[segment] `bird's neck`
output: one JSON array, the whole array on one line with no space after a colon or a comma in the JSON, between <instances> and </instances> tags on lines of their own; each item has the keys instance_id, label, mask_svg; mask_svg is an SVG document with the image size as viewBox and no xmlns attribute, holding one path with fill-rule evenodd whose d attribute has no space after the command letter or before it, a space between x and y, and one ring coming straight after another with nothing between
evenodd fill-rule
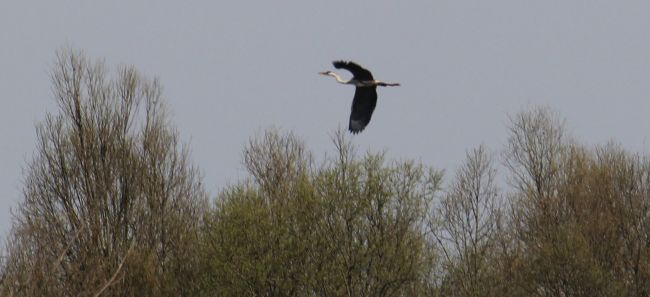
<instances>
[{"instance_id":1,"label":"bird's neck","mask_svg":"<svg viewBox=\"0 0 650 297\"><path fill-rule=\"evenodd\" d=\"M334 73L330 73L331 76L334 77L337 82L343 84L348 84L351 82L349 81L343 80L338 74Z\"/></svg>"}]
</instances>

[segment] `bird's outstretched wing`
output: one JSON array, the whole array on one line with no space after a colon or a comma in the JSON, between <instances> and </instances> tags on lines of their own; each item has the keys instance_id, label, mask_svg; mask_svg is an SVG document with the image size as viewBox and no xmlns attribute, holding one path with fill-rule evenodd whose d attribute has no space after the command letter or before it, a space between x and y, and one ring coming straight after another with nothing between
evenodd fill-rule
<instances>
[{"instance_id":1,"label":"bird's outstretched wing","mask_svg":"<svg viewBox=\"0 0 650 297\"><path fill-rule=\"evenodd\" d=\"M353 62L349 61L334 61L333 66L338 69L345 69L349 71L353 74L354 78L358 80L363 81L373 80L373 77L370 71Z\"/></svg>"},{"instance_id":2,"label":"bird's outstretched wing","mask_svg":"<svg viewBox=\"0 0 650 297\"><path fill-rule=\"evenodd\" d=\"M349 123L349 130L354 134L361 132L367 126L371 119L372 114L376 106L377 96L376 87L356 87L355 93L351 109L351 113Z\"/></svg>"}]
</instances>

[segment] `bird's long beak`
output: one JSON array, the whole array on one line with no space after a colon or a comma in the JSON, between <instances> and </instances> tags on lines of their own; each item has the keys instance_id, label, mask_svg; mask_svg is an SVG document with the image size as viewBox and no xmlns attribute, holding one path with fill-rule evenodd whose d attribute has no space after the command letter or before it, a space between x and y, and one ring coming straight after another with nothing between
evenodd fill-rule
<instances>
[{"instance_id":1,"label":"bird's long beak","mask_svg":"<svg viewBox=\"0 0 650 297\"><path fill-rule=\"evenodd\" d=\"M323 75L328 75L328 72L326 71L322 72L318 72L318 74Z\"/></svg>"}]
</instances>

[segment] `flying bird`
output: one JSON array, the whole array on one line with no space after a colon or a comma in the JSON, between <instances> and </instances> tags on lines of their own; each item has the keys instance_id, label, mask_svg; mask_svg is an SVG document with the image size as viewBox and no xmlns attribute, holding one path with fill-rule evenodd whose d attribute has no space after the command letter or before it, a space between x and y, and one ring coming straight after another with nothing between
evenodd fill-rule
<instances>
[{"instance_id":1,"label":"flying bird","mask_svg":"<svg viewBox=\"0 0 650 297\"><path fill-rule=\"evenodd\" d=\"M345 69L351 72L354 76L349 80L344 80L337 74L331 71L318 72L319 74L334 77L338 83L353 85L356 87L351 109L349 124L349 131L354 134L361 132L367 126L371 119L372 114L376 106L377 96L376 87L380 86L384 87L389 86L399 86L399 83L387 83L374 79L370 71L351 61L334 61L333 66L337 69Z\"/></svg>"}]
</instances>

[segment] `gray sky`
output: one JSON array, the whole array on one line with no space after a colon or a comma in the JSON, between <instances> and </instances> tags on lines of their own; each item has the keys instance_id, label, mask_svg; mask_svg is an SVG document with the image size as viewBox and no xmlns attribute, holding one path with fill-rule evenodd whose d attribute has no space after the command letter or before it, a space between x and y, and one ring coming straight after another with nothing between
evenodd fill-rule
<instances>
[{"instance_id":1,"label":"gray sky","mask_svg":"<svg viewBox=\"0 0 650 297\"><path fill-rule=\"evenodd\" d=\"M0 5L0 88L3 106L0 111L0 236L10 229L10 208L15 209L21 199L23 169L35 150L35 124L43 119L46 111L56 112L49 75L57 49L66 46L84 51L90 58L104 58L108 66L132 64L146 75L159 77L181 138L191 144L192 158L204 173L206 186L213 196L222 185L232 184L245 176L241 163L241 150L249 138L271 126L296 132L317 155L332 151L330 136L337 127L346 127L354 88L336 84L333 79L315 74L319 71L330 70L333 59L351 59L370 69L377 79L402 83L402 87L379 89L379 102L372 121L363 133L352 138L361 152L386 150L391 158L420 160L435 167L452 171L463 160L465 150L484 143L494 150L501 149L506 138L507 116L532 105L549 105L566 118L571 133L586 143L595 144L614 139L631 151L649 153L650 118L650 0L561 0L527 1L515 0L353 1L102 1L8 1Z\"/></svg>"}]
</instances>

